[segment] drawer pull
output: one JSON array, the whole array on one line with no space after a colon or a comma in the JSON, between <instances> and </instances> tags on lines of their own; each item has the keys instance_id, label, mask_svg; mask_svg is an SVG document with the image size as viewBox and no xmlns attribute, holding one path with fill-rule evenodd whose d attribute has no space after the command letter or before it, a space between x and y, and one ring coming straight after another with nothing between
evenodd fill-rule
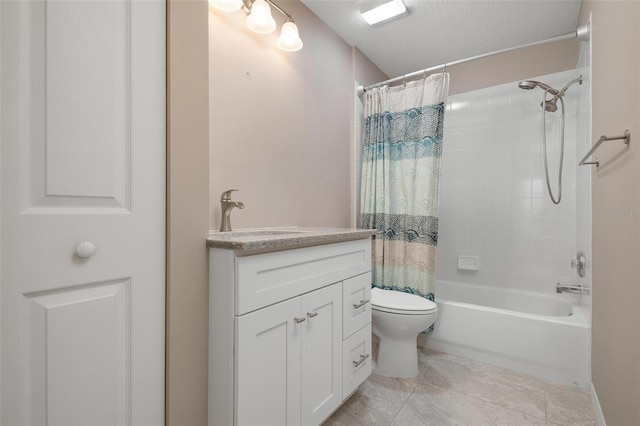
<instances>
[{"instance_id":1,"label":"drawer pull","mask_svg":"<svg viewBox=\"0 0 640 426\"><path fill-rule=\"evenodd\" d=\"M294 317L294 320L296 324L298 324L305 321L306 319L305 317L297 318L299 317Z\"/></svg>"},{"instance_id":2,"label":"drawer pull","mask_svg":"<svg viewBox=\"0 0 640 426\"><path fill-rule=\"evenodd\" d=\"M360 303L354 304L353 303L353 307L354 309L358 309L360 308L366 304L369 303L369 300L361 300Z\"/></svg>"},{"instance_id":3,"label":"drawer pull","mask_svg":"<svg viewBox=\"0 0 640 426\"><path fill-rule=\"evenodd\" d=\"M360 359L357 361L353 361L353 366L355 367L359 367L369 356L369 354L365 354L367 355L360 355Z\"/></svg>"},{"instance_id":4,"label":"drawer pull","mask_svg":"<svg viewBox=\"0 0 640 426\"><path fill-rule=\"evenodd\" d=\"M309 318L313 318L317 316L319 314L316 312L308 312L307 315Z\"/></svg>"}]
</instances>

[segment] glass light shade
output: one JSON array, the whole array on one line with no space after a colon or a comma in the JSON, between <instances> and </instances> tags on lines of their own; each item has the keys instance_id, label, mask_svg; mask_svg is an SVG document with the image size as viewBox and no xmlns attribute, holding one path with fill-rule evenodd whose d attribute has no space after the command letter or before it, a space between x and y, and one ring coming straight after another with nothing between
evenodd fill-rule
<instances>
[{"instance_id":1,"label":"glass light shade","mask_svg":"<svg viewBox=\"0 0 640 426\"><path fill-rule=\"evenodd\" d=\"M284 23L282 27L280 35L277 40L277 45L280 49L292 52L300 50L303 46L303 43L299 36L298 29L294 22L289 21Z\"/></svg>"},{"instance_id":2,"label":"glass light shade","mask_svg":"<svg viewBox=\"0 0 640 426\"><path fill-rule=\"evenodd\" d=\"M369 25L373 25L407 13L407 9L402 0L393 0L382 4L372 9L365 11L361 11L362 16Z\"/></svg>"},{"instance_id":3,"label":"glass light shade","mask_svg":"<svg viewBox=\"0 0 640 426\"><path fill-rule=\"evenodd\" d=\"M265 0L255 0L251 7L251 11L246 20L247 27L253 31L260 34L267 34L273 32L276 27L275 21L271 15L271 9Z\"/></svg>"},{"instance_id":4,"label":"glass light shade","mask_svg":"<svg viewBox=\"0 0 640 426\"><path fill-rule=\"evenodd\" d=\"M216 9L227 12L234 12L240 9L243 4L242 0L210 0L210 2Z\"/></svg>"}]
</instances>

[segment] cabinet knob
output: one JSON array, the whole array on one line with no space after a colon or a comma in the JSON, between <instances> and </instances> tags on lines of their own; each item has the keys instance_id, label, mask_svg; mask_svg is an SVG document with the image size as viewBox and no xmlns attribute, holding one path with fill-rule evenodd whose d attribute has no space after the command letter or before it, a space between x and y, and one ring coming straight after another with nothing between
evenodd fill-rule
<instances>
[{"instance_id":1,"label":"cabinet knob","mask_svg":"<svg viewBox=\"0 0 640 426\"><path fill-rule=\"evenodd\" d=\"M366 304L369 303L369 300L361 300L359 303L355 304L353 304L353 308L355 309L359 309L360 308Z\"/></svg>"},{"instance_id":2,"label":"cabinet knob","mask_svg":"<svg viewBox=\"0 0 640 426\"><path fill-rule=\"evenodd\" d=\"M305 321L307 319L304 317L300 317L302 318L296 317L294 317L295 324L296 323L298 324Z\"/></svg>"},{"instance_id":3,"label":"cabinet knob","mask_svg":"<svg viewBox=\"0 0 640 426\"><path fill-rule=\"evenodd\" d=\"M77 245L76 252L77 256L81 258L88 258L92 256L95 252L96 248L94 244L90 242L84 242Z\"/></svg>"},{"instance_id":4,"label":"cabinet knob","mask_svg":"<svg viewBox=\"0 0 640 426\"><path fill-rule=\"evenodd\" d=\"M365 354L367 355L360 355L360 359L357 361L352 361L354 367L359 367L369 356L369 354Z\"/></svg>"},{"instance_id":5,"label":"cabinet knob","mask_svg":"<svg viewBox=\"0 0 640 426\"><path fill-rule=\"evenodd\" d=\"M319 314L316 312L308 312L307 315L309 318L313 318L317 316Z\"/></svg>"}]
</instances>

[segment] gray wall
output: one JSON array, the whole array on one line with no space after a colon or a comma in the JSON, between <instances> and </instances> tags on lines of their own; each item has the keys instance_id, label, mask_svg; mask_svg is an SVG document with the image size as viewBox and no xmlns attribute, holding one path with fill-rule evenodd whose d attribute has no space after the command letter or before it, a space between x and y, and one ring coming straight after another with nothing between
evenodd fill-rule
<instances>
[{"instance_id":1,"label":"gray wall","mask_svg":"<svg viewBox=\"0 0 640 426\"><path fill-rule=\"evenodd\" d=\"M219 228L220 216L219 200L221 192L231 188L241 189L232 197L245 203L245 209L232 211L232 227L239 228L294 225L347 227L351 224L354 81L356 74L365 79L383 75L371 63L352 49L299 1L290 1L283 4L287 12L294 17L304 43L303 49L293 53L282 52L274 45L277 34L259 35L246 30L243 12L227 14L214 10L210 14L210 125L211 131L210 172L210 225L213 230ZM280 26L282 17L274 15Z\"/></svg>"}]
</instances>

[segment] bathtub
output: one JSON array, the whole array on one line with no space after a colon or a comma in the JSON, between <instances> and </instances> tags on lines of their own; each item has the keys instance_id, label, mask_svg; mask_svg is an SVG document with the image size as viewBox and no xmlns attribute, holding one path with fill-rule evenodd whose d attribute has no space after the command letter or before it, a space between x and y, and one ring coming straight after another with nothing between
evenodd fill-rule
<instances>
[{"instance_id":1,"label":"bathtub","mask_svg":"<svg viewBox=\"0 0 640 426\"><path fill-rule=\"evenodd\" d=\"M438 281L436 285L436 302L438 306L438 316L433 333L420 336L419 344L428 348L535 375L545 379L589 389L590 381L590 334L587 309L577 304L572 304L563 297L443 281Z\"/></svg>"}]
</instances>

